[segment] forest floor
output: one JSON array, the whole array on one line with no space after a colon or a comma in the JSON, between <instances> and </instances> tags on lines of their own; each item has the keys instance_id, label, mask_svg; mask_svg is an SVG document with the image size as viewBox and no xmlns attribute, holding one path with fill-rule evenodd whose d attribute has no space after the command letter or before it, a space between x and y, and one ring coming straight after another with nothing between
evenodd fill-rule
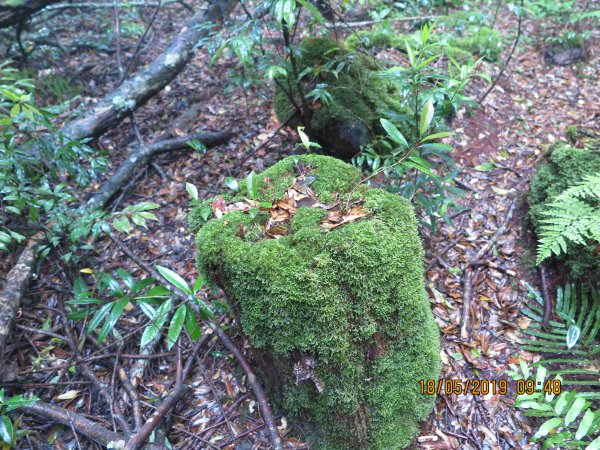
<instances>
[{"instance_id":1,"label":"forest floor","mask_svg":"<svg viewBox=\"0 0 600 450\"><path fill-rule=\"evenodd\" d=\"M444 225L434 233L423 229L422 236L427 253L426 283L435 316L442 333L443 378L500 380L509 378L503 371L520 358L532 362L537 356L520 350L520 330L528 326L529 319L518 314L522 304L529 301L523 281L539 286L526 216L528 183L534 166L550 143L567 140L566 129L570 124L600 131L600 91L597 76L600 71L600 54L597 41L592 41L587 61L564 67L547 65L538 39L540 25L525 19L525 36L498 85L478 108L461 111L453 121L455 156L466 195L458 202L467 209L455 216L455 227ZM190 206L184 183L194 183L204 199L225 190L225 177L239 177L251 170L260 171L294 151L295 132L283 128L271 139L280 126L273 114L271 88L264 86L248 91L227 84L225 73L240 69L235 59L227 55L211 64L207 51L201 51L178 78L134 115L149 143L166 136L182 136L198 129L232 131L236 136L226 145L204 152L179 152L154 159L161 172L147 167L129 185L121 203L112 204L114 209L145 200L161 204L159 220L146 231L132 233L126 244L149 263L171 268L192 283L198 275L195 263L195 247L185 219ZM193 388L170 417L169 440L179 448L267 449L268 439L255 402L236 363L214 337L200 356L196 371L188 382ZM527 448L532 423L512 406L514 395L440 395L429 421L425 422L414 448L429 449L494 449ZM49 348L49 336L18 329L14 338L23 342L14 364L21 388L44 399L96 415L95 396L66 372L58 384L50 372L34 372L31 357L43 358L46 367L66 362L64 352L58 346L41 355L38 350ZM48 67L63 75L76 74L86 102L112 90L116 78L114 57L83 50L72 57L65 67ZM34 301L26 303L19 324L35 329L43 324L48 310L56 307L58 293L47 288L62 279L53 270L40 274L32 289ZM173 353L167 353L150 361L140 385L141 397L147 405L169 389L174 379ZM188 13L176 7L161 10L141 60L149 63ZM95 263L73 268L73 274L88 266L96 272L110 272L120 267L143 276L107 238L87 258ZM71 448L74 438L72 430L28 420L32 432L27 442L51 442L57 448ZM127 120L94 144L126 157L126 145L135 139ZM277 416L287 448L305 448L304 440L292 421ZM506 37L506 58L517 21L508 14L498 25ZM467 275L471 286L468 326L460 337ZM93 367L99 376L112 377L111 359L95 362ZM476 265L469 265L476 253L493 238L491 249ZM478 83L469 93L477 99L486 88ZM77 390L73 397L54 400L58 395ZM111 158L111 166L118 167L119 158ZM136 352L124 347L123 354ZM493 73L498 67L486 66Z\"/></svg>"}]
</instances>

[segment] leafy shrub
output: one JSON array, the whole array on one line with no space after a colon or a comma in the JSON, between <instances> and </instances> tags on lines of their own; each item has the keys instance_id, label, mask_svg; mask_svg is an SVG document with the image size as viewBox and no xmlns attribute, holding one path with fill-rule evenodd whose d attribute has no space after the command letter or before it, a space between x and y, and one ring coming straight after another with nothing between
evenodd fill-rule
<instances>
[{"instance_id":1,"label":"leafy shrub","mask_svg":"<svg viewBox=\"0 0 600 450\"><path fill-rule=\"evenodd\" d=\"M18 438L28 434L28 430L20 430L21 421L20 417L13 421L11 419L7 414L20 406L30 404L38 400L38 398L34 397L25 398L21 395L6 397L4 389L0 389L0 444L3 449L9 449L16 445Z\"/></svg>"},{"instance_id":2,"label":"leafy shrub","mask_svg":"<svg viewBox=\"0 0 600 450\"><path fill-rule=\"evenodd\" d=\"M540 241L538 252L538 263L554 254L560 254L575 278L581 276L588 270L600 274L600 261L596 254L597 241L599 236L597 228L598 207L598 190L597 175L600 171L600 153L595 149L596 143L581 149L561 144L549 148L547 161L538 168L532 179L530 193L530 218Z\"/></svg>"},{"instance_id":3,"label":"leafy shrub","mask_svg":"<svg viewBox=\"0 0 600 450\"><path fill-rule=\"evenodd\" d=\"M250 341L255 359L273 390L276 403L289 413L307 419L316 440L316 448L405 448L418 430L418 422L430 413L435 398L419 396L417 379L436 379L439 375L439 333L429 307L423 284L423 253L410 203L398 196L360 184L360 170L335 159L317 154L286 158L259 175L251 175L239 185L239 193L201 202L190 214L190 227L197 232L198 263L201 271L226 292L243 331ZM325 227L328 218L337 216L341 223Z\"/></svg>"},{"instance_id":4,"label":"leafy shrub","mask_svg":"<svg viewBox=\"0 0 600 450\"><path fill-rule=\"evenodd\" d=\"M379 118L391 114L401 114L405 110L399 99L401 95L399 85L388 79L383 79L378 75L379 67L375 60L363 54L345 51L336 41L323 38L307 38L299 45L299 57L297 61L297 70L301 75L297 81L291 66L276 87L275 102L275 111L280 121L285 121L295 112L295 105L302 105L302 97L306 97L310 111L310 123L304 124L310 136L322 145L324 151L345 159L349 159L360 151L361 146L367 145L375 133L380 130ZM298 82L303 92L299 93Z\"/></svg>"}]
</instances>

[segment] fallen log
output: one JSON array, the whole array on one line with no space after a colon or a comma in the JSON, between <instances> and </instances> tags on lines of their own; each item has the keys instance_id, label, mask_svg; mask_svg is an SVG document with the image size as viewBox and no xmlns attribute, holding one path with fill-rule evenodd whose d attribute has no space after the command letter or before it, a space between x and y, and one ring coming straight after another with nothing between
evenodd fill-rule
<instances>
[{"instance_id":1,"label":"fallen log","mask_svg":"<svg viewBox=\"0 0 600 450\"><path fill-rule=\"evenodd\" d=\"M190 141L197 140L201 142L207 147L212 147L224 143L231 137L231 133L197 133L186 137L169 139L135 149L122 166L117 169L111 177L104 182L100 188L88 201L85 208L88 212L98 210L104 207L115 193L126 183L135 169L148 161L151 157L163 152L186 148ZM45 240L44 232L40 232L30 238L24 250L21 254L17 262L7 275L5 285L0 292L0 376L3 368L3 356L7 339L10 334L11 326L16 314L32 273L37 261L37 246Z\"/></svg>"},{"instance_id":2,"label":"fallen log","mask_svg":"<svg viewBox=\"0 0 600 450\"><path fill-rule=\"evenodd\" d=\"M0 29L19 24L28 19L33 14L54 3L58 3L64 0L22 0L18 1L10 0L0 0Z\"/></svg>"},{"instance_id":3,"label":"fallen log","mask_svg":"<svg viewBox=\"0 0 600 450\"><path fill-rule=\"evenodd\" d=\"M144 70L124 82L115 90L98 101L94 107L87 111L80 117L69 122L63 128L63 134L71 140L81 140L85 138L95 138L117 125L126 117L158 93L177 76L191 59L199 47L198 43L221 25L237 3L233 0L210 0L206 11L198 11L183 28L168 47Z\"/></svg>"}]
</instances>

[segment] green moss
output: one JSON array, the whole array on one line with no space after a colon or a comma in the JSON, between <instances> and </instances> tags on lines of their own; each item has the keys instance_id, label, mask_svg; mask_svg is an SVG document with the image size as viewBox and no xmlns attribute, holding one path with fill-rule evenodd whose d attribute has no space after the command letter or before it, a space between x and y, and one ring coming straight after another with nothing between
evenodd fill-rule
<instances>
[{"instance_id":1,"label":"green moss","mask_svg":"<svg viewBox=\"0 0 600 450\"><path fill-rule=\"evenodd\" d=\"M440 372L439 333L431 312L423 284L423 252L412 207L401 197L365 186L355 189L361 173L354 167L325 156L305 155L284 159L260 175L260 202L280 198L296 176L296 160L314 167L312 189L323 198L339 193L342 203L351 193L364 199L363 207L371 215L326 232L319 225L327 210L300 206L292 220L290 234L281 238L253 241L239 235L240 227L252 227L258 220L240 212L231 212L219 219L210 219L200 227L197 238L199 268L224 289L253 348L255 359L272 391L272 398L285 412L310 425L308 432L318 449L377 449L404 448L409 445L418 430L418 423L432 411L434 397L419 395L418 379L437 379ZM294 363L307 354L316 359L316 375L325 385L320 394L312 380L296 383L293 373Z\"/></svg>"},{"instance_id":2,"label":"green moss","mask_svg":"<svg viewBox=\"0 0 600 450\"><path fill-rule=\"evenodd\" d=\"M396 82L380 77L379 68L375 60L366 55L343 50L336 41L323 38L308 38L301 43L298 64L300 73L309 67L315 71L303 84L305 93L314 88L315 83L324 84L331 99L330 103L313 104L310 126L313 138L321 144L326 152L348 159L357 154L361 147L369 143L374 134L381 131L379 119L392 114L400 114L406 109L402 107L400 87ZM275 111L280 121L285 121L295 110L289 99L289 95L277 85L274 105ZM332 61L336 61L332 68L336 67L339 63L345 65L337 77L322 67L329 65ZM293 93L296 104L301 104L296 86L285 85L286 90ZM291 74L288 79L293 78Z\"/></svg>"},{"instance_id":3,"label":"green moss","mask_svg":"<svg viewBox=\"0 0 600 450\"><path fill-rule=\"evenodd\" d=\"M557 144L549 149L547 161L538 168L532 179L529 198L531 206L529 216L536 232L540 230L540 220L544 219L543 212L548 210L549 204L561 193L570 187L582 181L585 175L600 173L600 152L591 146L582 149L562 144ZM573 277L578 277L587 272L591 271L600 276L600 259L594 252L596 247L592 245L587 247L573 245L562 259L569 268Z\"/></svg>"},{"instance_id":4,"label":"green moss","mask_svg":"<svg viewBox=\"0 0 600 450\"><path fill-rule=\"evenodd\" d=\"M428 44L443 44L443 53L448 56L459 61L473 60L473 56L482 56L491 61L496 61L501 51L502 35L499 31L483 25L474 19L469 21L470 16L460 12L446 17L439 23L449 32L435 32L430 35ZM397 34L387 29L376 29L371 31L365 30L354 33L348 37L345 43L345 48L355 51L361 48L395 48L402 51L406 50L405 41L419 43L419 33L411 35Z\"/></svg>"}]
</instances>

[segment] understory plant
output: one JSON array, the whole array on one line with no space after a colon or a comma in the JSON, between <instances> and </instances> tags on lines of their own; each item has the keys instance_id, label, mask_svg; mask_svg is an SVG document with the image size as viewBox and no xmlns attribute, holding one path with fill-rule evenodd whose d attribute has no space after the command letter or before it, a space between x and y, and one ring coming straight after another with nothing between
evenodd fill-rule
<instances>
[{"instance_id":1,"label":"understory plant","mask_svg":"<svg viewBox=\"0 0 600 450\"><path fill-rule=\"evenodd\" d=\"M541 422L532 438L532 443L542 443L541 449L562 448L569 448L591 450L600 450L600 410L595 409L590 401L575 390L564 390L560 387L562 383L562 377L549 371L541 364L531 367L525 362L521 360L519 365L511 364L507 372L513 379L522 382L524 393L517 395L513 406L523 410L526 416L541 418Z\"/></svg>"},{"instance_id":2,"label":"understory plant","mask_svg":"<svg viewBox=\"0 0 600 450\"><path fill-rule=\"evenodd\" d=\"M19 395L8 397L6 395L4 389L0 389L0 447L3 450L9 450L17 445L17 439L27 434L29 431L20 429L21 423L21 417L19 417L15 420L12 420L8 415L8 413L21 406L33 403L39 399L33 396L27 397Z\"/></svg>"},{"instance_id":3,"label":"understory plant","mask_svg":"<svg viewBox=\"0 0 600 450\"><path fill-rule=\"evenodd\" d=\"M430 310L423 284L423 250L418 236L416 219L410 204L402 197L365 185L357 168L331 157L316 155L302 155L284 159L260 174L251 174L240 183L228 182L236 190L199 203L190 215L190 226L196 233L199 269L217 286L224 290L240 327L249 340L254 358L278 408L297 418L315 447L321 449L365 449L404 448L410 444L418 430L418 422L431 412L435 397L419 395L417 379L437 379L440 370L438 330Z\"/></svg>"},{"instance_id":4,"label":"understory plant","mask_svg":"<svg viewBox=\"0 0 600 450\"><path fill-rule=\"evenodd\" d=\"M564 144L555 145L548 150L546 161L539 166L532 179L529 199L531 206L529 215L539 240L537 259L538 264L552 257L563 262L569 267L572 276L576 278L586 274L600 274L600 259L597 254L600 241L600 230L598 226L600 215L599 203L600 195L600 154L597 150L598 142L593 140L583 148L572 147Z\"/></svg>"}]
</instances>

